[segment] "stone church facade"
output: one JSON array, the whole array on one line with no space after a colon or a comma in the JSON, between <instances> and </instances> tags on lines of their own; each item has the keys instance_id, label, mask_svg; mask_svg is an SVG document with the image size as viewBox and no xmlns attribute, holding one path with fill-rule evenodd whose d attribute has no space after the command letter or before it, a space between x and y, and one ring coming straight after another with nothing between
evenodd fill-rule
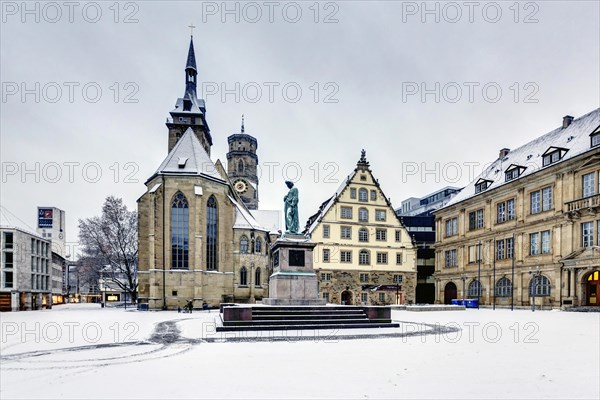
<instances>
[{"instance_id":1,"label":"stone church facade","mask_svg":"<svg viewBox=\"0 0 600 400\"><path fill-rule=\"evenodd\" d=\"M272 236L278 229L279 212L258 211L258 180L256 176L256 139L243 131L234 136L235 144L243 142L246 148L232 150L227 154L230 176L220 161L213 162L209 156L213 141L206 117L205 101L197 97L197 72L193 41L190 42L185 72L186 79L184 96L178 99L167 123L168 133L168 154L156 171L145 183L147 190L138 200L139 256L138 278L139 284L139 303L148 305L149 309L175 309L192 299L197 308L204 303L214 307L223 302L254 302L268 296L269 258L269 245ZM240 161L244 163L241 170L236 169Z\"/></svg>"}]
</instances>

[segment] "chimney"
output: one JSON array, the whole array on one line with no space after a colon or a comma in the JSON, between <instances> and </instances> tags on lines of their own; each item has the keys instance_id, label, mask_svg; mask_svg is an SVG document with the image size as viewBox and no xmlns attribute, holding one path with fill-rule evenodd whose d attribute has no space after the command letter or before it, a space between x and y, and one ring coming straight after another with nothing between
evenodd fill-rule
<instances>
[{"instance_id":1,"label":"chimney","mask_svg":"<svg viewBox=\"0 0 600 400\"><path fill-rule=\"evenodd\" d=\"M510 149L506 148L504 148L499 151L499 159L502 159L507 156L510 151Z\"/></svg>"},{"instance_id":2,"label":"chimney","mask_svg":"<svg viewBox=\"0 0 600 400\"><path fill-rule=\"evenodd\" d=\"M574 117L569 115L567 115L563 117L563 123L562 128L564 129L568 127L573 121Z\"/></svg>"}]
</instances>

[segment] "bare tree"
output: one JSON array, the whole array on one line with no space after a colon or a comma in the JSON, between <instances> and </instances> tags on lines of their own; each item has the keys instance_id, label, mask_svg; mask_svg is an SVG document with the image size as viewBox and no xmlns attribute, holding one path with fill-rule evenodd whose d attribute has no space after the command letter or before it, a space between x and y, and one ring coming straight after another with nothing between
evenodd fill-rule
<instances>
[{"instance_id":1,"label":"bare tree","mask_svg":"<svg viewBox=\"0 0 600 400\"><path fill-rule=\"evenodd\" d=\"M79 221L79 236L83 251L83 257L89 267L97 271L96 276L112 283L130 294L132 301L137 301L137 274L138 254L137 231L137 212L129 211L120 198L108 196L103 204L101 216L97 216Z\"/></svg>"}]
</instances>

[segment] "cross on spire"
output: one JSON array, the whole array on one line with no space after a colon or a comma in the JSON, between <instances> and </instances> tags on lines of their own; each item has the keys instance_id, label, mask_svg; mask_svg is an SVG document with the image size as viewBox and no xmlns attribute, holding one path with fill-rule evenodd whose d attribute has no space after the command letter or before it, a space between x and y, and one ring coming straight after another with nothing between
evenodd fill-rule
<instances>
[{"instance_id":1,"label":"cross on spire","mask_svg":"<svg viewBox=\"0 0 600 400\"><path fill-rule=\"evenodd\" d=\"M188 26L190 29L190 36L194 37L193 36L193 30L197 27L192 24L194 23L192 23Z\"/></svg>"},{"instance_id":2,"label":"cross on spire","mask_svg":"<svg viewBox=\"0 0 600 400\"><path fill-rule=\"evenodd\" d=\"M242 114L241 125L241 133L244 133L245 132L244 119L244 114Z\"/></svg>"}]
</instances>

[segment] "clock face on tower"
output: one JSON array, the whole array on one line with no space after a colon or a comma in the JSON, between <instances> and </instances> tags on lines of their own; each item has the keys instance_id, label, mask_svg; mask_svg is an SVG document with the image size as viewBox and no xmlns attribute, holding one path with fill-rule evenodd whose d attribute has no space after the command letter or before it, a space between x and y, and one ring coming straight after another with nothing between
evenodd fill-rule
<instances>
[{"instance_id":1,"label":"clock face on tower","mask_svg":"<svg viewBox=\"0 0 600 400\"><path fill-rule=\"evenodd\" d=\"M238 194L241 194L247 191L248 188L246 182L240 178L233 183L234 188Z\"/></svg>"}]
</instances>

